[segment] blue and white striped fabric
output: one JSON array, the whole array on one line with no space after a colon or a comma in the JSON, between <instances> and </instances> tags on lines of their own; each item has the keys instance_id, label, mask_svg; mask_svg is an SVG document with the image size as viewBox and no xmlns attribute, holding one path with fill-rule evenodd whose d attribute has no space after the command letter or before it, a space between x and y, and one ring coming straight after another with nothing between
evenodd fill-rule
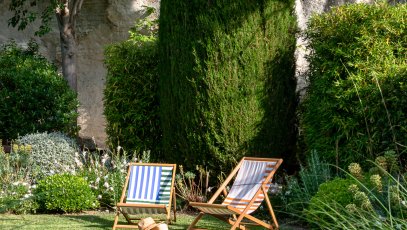
<instances>
[{"instance_id":1,"label":"blue and white striped fabric","mask_svg":"<svg viewBox=\"0 0 407 230\"><path fill-rule=\"evenodd\" d=\"M126 203L149 204L169 204L171 191L172 177L173 167L163 166L154 166L136 165L132 165L130 170L130 174L128 183Z\"/></svg>"}]
</instances>

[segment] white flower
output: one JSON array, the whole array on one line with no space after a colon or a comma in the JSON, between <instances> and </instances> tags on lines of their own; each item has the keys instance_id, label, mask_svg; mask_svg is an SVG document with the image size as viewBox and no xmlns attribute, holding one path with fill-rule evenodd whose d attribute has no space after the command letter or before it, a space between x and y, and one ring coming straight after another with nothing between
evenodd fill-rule
<instances>
[{"instance_id":1,"label":"white flower","mask_svg":"<svg viewBox=\"0 0 407 230\"><path fill-rule=\"evenodd\" d=\"M25 193L24 198L28 198L32 196L32 194L26 194Z\"/></svg>"},{"instance_id":2,"label":"white flower","mask_svg":"<svg viewBox=\"0 0 407 230\"><path fill-rule=\"evenodd\" d=\"M104 178L106 181L108 179L108 175L105 175Z\"/></svg>"},{"instance_id":3,"label":"white flower","mask_svg":"<svg viewBox=\"0 0 407 230\"><path fill-rule=\"evenodd\" d=\"M121 152L119 151L123 148L121 146L117 146L117 152Z\"/></svg>"},{"instance_id":4,"label":"white flower","mask_svg":"<svg viewBox=\"0 0 407 230\"><path fill-rule=\"evenodd\" d=\"M407 202L404 200L400 202L402 203L401 204L406 207L407 206Z\"/></svg>"},{"instance_id":5,"label":"white flower","mask_svg":"<svg viewBox=\"0 0 407 230\"><path fill-rule=\"evenodd\" d=\"M109 190L112 191L114 190L113 187L110 187Z\"/></svg>"},{"instance_id":6,"label":"white flower","mask_svg":"<svg viewBox=\"0 0 407 230\"><path fill-rule=\"evenodd\" d=\"M15 186L19 185L20 182L18 181L13 183L11 183Z\"/></svg>"},{"instance_id":7,"label":"white flower","mask_svg":"<svg viewBox=\"0 0 407 230\"><path fill-rule=\"evenodd\" d=\"M31 188L35 189L37 186L36 185L32 185Z\"/></svg>"},{"instance_id":8,"label":"white flower","mask_svg":"<svg viewBox=\"0 0 407 230\"><path fill-rule=\"evenodd\" d=\"M102 195L98 195L98 197L97 197L99 200L102 199Z\"/></svg>"},{"instance_id":9,"label":"white flower","mask_svg":"<svg viewBox=\"0 0 407 230\"><path fill-rule=\"evenodd\" d=\"M96 179L95 183L99 183L100 182L100 178L99 177L97 178Z\"/></svg>"},{"instance_id":10,"label":"white flower","mask_svg":"<svg viewBox=\"0 0 407 230\"><path fill-rule=\"evenodd\" d=\"M103 186L106 188L109 188L109 183L106 181Z\"/></svg>"},{"instance_id":11,"label":"white flower","mask_svg":"<svg viewBox=\"0 0 407 230\"><path fill-rule=\"evenodd\" d=\"M50 170L50 173L51 175L55 173L54 172L53 170Z\"/></svg>"}]
</instances>

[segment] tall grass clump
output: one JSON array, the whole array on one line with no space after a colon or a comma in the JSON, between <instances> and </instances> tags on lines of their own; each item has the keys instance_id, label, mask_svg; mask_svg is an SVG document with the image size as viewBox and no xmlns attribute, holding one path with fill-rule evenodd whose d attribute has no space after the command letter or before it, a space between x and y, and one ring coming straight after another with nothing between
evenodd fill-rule
<instances>
[{"instance_id":1,"label":"tall grass clump","mask_svg":"<svg viewBox=\"0 0 407 230\"><path fill-rule=\"evenodd\" d=\"M390 5L384 1L379 1L374 4L352 4L334 8L328 13L313 17L310 21L306 35L309 40L309 46L311 53L308 57L310 64L308 93L303 103L302 120L302 127L305 141L308 151L315 150L323 153L328 162L345 168L351 162L365 162L366 158L372 160L377 156L388 150L394 150L401 160L405 160L407 141L407 72L407 33L405 27L407 4Z\"/></svg>"},{"instance_id":2,"label":"tall grass clump","mask_svg":"<svg viewBox=\"0 0 407 230\"><path fill-rule=\"evenodd\" d=\"M293 152L295 132L294 128L295 90L293 55L295 47L295 20L292 11L294 1L265 0L257 1L244 0L212 1L201 0L191 1L163 0L160 8L159 52L160 62L159 74L160 116L163 133L163 149L166 160L184 165L188 169L193 170L196 165L201 165L215 171L228 171L243 155L272 156L284 156L287 163Z\"/></svg>"}]
</instances>

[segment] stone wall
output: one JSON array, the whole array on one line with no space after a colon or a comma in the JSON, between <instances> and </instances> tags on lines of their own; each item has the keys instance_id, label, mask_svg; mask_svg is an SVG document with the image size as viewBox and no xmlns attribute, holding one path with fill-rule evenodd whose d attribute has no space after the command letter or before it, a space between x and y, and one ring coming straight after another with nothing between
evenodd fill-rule
<instances>
[{"instance_id":1,"label":"stone wall","mask_svg":"<svg viewBox=\"0 0 407 230\"><path fill-rule=\"evenodd\" d=\"M104 147L106 138L105 127L105 119L103 115L103 91L107 72L103 62L104 57L103 52L106 45L124 40L128 38L128 31L137 18L143 17L145 12L143 6L149 6L159 9L159 0L85 0L79 15L77 26L77 36L78 48L77 52L78 93L80 104L78 123L81 127L79 135L89 145L94 141L98 147ZM21 45L25 45L33 35L39 23L35 23L23 31L20 31L7 25L7 21L13 14L7 10L10 0L0 0L0 44L12 39ZM59 45L59 34L55 21L54 23L53 30L48 34L40 38L36 37L35 40L40 44L40 52L51 61L60 66L61 60L61 55ZM38 8L43 7L39 4Z\"/></svg>"}]
</instances>

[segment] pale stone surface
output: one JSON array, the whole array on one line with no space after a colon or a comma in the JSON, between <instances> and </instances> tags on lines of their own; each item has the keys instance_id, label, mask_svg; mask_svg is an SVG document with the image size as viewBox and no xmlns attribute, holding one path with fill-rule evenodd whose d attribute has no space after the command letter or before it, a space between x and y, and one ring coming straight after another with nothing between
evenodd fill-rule
<instances>
[{"instance_id":1,"label":"pale stone surface","mask_svg":"<svg viewBox=\"0 0 407 230\"><path fill-rule=\"evenodd\" d=\"M136 19L144 16L145 11L143 6L151 6L158 10L159 4L159 0L85 0L79 15L77 26L78 57L77 61L78 85L78 97L81 105L79 110L80 114L77 122L81 126L80 137L86 140L90 140L88 144L94 140L98 147L105 147L105 141L107 137L105 131L105 126L106 122L103 113L103 93L107 72L103 62L104 57L103 52L106 45L125 40L128 38L128 30L133 26ZM18 44L25 45L29 39L34 33L39 24L37 22L23 31L20 31L7 25L7 21L13 14L7 10L10 0L0 0L0 44L12 39L16 40ZM35 38L39 45L41 53L51 61L59 65L61 61L60 45L59 40L59 32L55 23L52 32L41 38Z\"/></svg>"}]
</instances>

